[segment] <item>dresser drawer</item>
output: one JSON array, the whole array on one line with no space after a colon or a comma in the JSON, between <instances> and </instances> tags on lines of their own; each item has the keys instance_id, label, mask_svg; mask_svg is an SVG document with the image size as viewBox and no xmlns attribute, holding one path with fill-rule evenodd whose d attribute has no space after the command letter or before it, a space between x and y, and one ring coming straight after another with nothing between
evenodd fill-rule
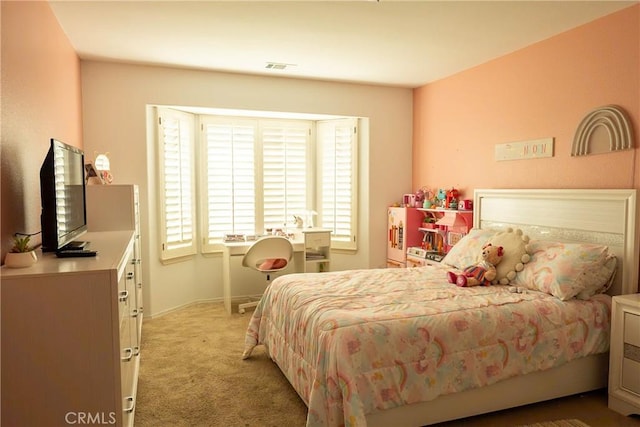
<instances>
[{"instance_id":1,"label":"dresser drawer","mask_svg":"<svg viewBox=\"0 0 640 427\"><path fill-rule=\"evenodd\" d=\"M628 312L624 312L624 343L630 344L640 348L640 316L634 313Z\"/></svg>"},{"instance_id":2,"label":"dresser drawer","mask_svg":"<svg viewBox=\"0 0 640 427\"><path fill-rule=\"evenodd\" d=\"M631 391L640 395L640 316L634 313L626 312L624 314L623 358L622 365L622 388Z\"/></svg>"},{"instance_id":3,"label":"dresser drawer","mask_svg":"<svg viewBox=\"0 0 640 427\"><path fill-rule=\"evenodd\" d=\"M624 357L622 364L622 388L631 391L636 394L640 395L640 362L635 361Z\"/></svg>"}]
</instances>

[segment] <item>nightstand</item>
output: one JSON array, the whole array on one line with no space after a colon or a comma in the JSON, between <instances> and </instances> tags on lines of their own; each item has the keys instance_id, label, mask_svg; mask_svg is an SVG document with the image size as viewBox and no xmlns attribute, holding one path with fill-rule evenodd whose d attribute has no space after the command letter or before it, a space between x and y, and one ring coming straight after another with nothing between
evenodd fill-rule
<instances>
[{"instance_id":1,"label":"nightstand","mask_svg":"<svg viewBox=\"0 0 640 427\"><path fill-rule=\"evenodd\" d=\"M640 294L613 296L611 332L609 383L609 397L608 404L609 408L624 415L640 414Z\"/></svg>"}]
</instances>

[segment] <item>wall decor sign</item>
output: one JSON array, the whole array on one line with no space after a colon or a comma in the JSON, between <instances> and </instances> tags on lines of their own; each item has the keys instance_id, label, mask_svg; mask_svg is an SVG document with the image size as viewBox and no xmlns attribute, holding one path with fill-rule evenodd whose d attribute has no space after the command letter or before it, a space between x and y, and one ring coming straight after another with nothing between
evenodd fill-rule
<instances>
[{"instance_id":1,"label":"wall decor sign","mask_svg":"<svg viewBox=\"0 0 640 427\"><path fill-rule=\"evenodd\" d=\"M554 153L554 138L550 137L551 138L546 138L498 144L495 145L495 160L498 161L510 160L529 159L553 157Z\"/></svg>"}]
</instances>

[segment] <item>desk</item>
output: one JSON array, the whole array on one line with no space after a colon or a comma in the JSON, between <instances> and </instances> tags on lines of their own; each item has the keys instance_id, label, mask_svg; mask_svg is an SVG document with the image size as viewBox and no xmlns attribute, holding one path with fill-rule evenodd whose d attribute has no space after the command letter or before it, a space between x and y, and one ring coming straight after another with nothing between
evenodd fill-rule
<instances>
[{"instance_id":1,"label":"desk","mask_svg":"<svg viewBox=\"0 0 640 427\"><path fill-rule=\"evenodd\" d=\"M232 311L231 303L233 299L241 298L256 297L262 294L266 286L266 278L264 274L249 268L242 266L243 256L254 242L231 242L223 244L223 295L225 308L229 315ZM281 275L295 273L300 273L312 271L329 271L330 245L330 231L317 228L312 228L301 230L296 230L292 242L294 253L293 258L286 269L270 275L272 280ZM318 259L318 252L324 254L324 258Z\"/></svg>"}]
</instances>

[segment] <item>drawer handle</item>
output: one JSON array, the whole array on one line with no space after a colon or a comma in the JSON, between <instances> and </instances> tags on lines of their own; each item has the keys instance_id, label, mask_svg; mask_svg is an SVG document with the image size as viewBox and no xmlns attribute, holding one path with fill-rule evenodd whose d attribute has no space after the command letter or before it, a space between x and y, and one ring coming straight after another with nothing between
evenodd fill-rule
<instances>
[{"instance_id":1,"label":"drawer handle","mask_svg":"<svg viewBox=\"0 0 640 427\"><path fill-rule=\"evenodd\" d=\"M128 298L128 291L126 290L119 292L119 301L122 302L126 302Z\"/></svg>"},{"instance_id":2,"label":"drawer handle","mask_svg":"<svg viewBox=\"0 0 640 427\"><path fill-rule=\"evenodd\" d=\"M121 361L125 362L129 362L132 358L134 354L133 349L129 347L130 348L125 348L124 351L125 354L122 358L121 356Z\"/></svg>"},{"instance_id":3,"label":"drawer handle","mask_svg":"<svg viewBox=\"0 0 640 427\"><path fill-rule=\"evenodd\" d=\"M128 272L125 279L130 280L134 278L134 272Z\"/></svg>"},{"instance_id":4,"label":"drawer handle","mask_svg":"<svg viewBox=\"0 0 640 427\"><path fill-rule=\"evenodd\" d=\"M139 310L136 309L132 310L131 315L132 318L136 318L138 315L138 311Z\"/></svg>"},{"instance_id":5,"label":"drawer handle","mask_svg":"<svg viewBox=\"0 0 640 427\"><path fill-rule=\"evenodd\" d=\"M135 401L133 397L134 396L129 396L124 399L124 403L123 412L128 413L130 413L134 411L135 407Z\"/></svg>"},{"instance_id":6,"label":"drawer handle","mask_svg":"<svg viewBox=\"0 0 640 427\"><path fill-rule=\"evenodd\" d=\"M139 356L140 354L140 349L137 345L136 347L134 347L133 355L135 356Z\"/></svg>"}]
</instances>

